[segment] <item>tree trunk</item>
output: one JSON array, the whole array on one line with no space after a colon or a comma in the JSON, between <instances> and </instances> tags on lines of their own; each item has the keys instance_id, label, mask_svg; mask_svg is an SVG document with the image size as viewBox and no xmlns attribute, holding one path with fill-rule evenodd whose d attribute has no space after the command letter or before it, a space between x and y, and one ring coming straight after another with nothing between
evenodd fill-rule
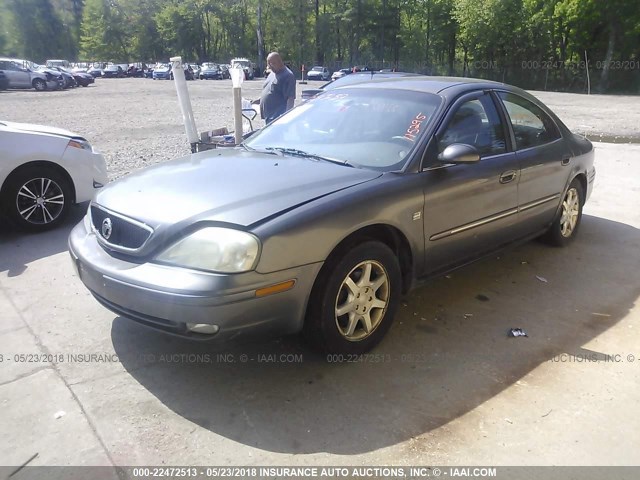
<instances>
[{"instance_id":1,"label":"tree trunk","mask_svg":"<svg viewBox=\"0 0 640 480\"><path fill-rule=\"evenodd\" d=\"M614 49L615 45L615 41L617 26L614 19L610 19L609 24L609 34L607 50L606 52L604 65L603 67L599 89L600 92L603 93L607 90L609 77L610 64L613 58Z\"/></svg>"}]
</instances>

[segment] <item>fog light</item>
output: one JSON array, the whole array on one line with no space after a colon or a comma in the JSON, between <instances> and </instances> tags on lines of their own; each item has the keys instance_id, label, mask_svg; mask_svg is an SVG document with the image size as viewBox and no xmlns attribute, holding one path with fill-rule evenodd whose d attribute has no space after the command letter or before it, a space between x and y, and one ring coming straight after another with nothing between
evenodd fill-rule
<instances>
[{"instance_id":1,"label":"fog light","mask_svg":"<svg viewBox=\"0 0 640 480\"><path fill-rule=\"evenodd\" d=\"M208 334L210 335L215 334L219 331L219 327L216 325L207 324L203 324L187 323L186 325L188 330L195 333Z\"/></svg>"}]
</instances>

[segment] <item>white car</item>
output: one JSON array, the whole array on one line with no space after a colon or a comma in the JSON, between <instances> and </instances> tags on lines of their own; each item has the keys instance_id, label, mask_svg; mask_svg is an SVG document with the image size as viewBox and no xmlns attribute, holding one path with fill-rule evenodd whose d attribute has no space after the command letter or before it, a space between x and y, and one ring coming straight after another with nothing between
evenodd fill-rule
<instances>
[{"instance_id":1,"label":"white car","mask_svg":"<svg viewBox=\"0 0 640 480\"><path fill-rule=\"evenodd\" d=\"M319 66L315 66L308 72L307 77L308 80L317 80L328 81L331 77L329 70L325 67Z\"/></svg>"},{"instance_id":2,"label":"white car","mask_svg":"<svg viewBox=\"0 0 640 480\"><path fill-rule=\"evenodd\" d=\"M102 155L96 151L83 137L68 131L46 126L0 121L0 207L14 222L19 228L32 231L40 231L55 227L61 222L72 204L85 202L92 199L96 191L108 182L106 163Z\"/></svg>"}]
</instances>

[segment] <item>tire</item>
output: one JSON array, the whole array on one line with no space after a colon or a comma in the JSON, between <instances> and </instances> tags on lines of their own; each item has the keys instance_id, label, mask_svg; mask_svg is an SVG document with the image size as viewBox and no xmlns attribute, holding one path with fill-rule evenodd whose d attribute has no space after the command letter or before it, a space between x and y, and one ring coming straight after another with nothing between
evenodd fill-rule
<instances>
[{"instance_id":1,"label":"tire","mask_svg":"<svg viewBox=\"0 0 640 480\"><path fill-rule=\"evenodd\" d=\"M401 272L397 258L390 248L378 241L367 241L354 247L343 254L329 259L316 280L308 305L303 334L308 343L321 352L339 354L361 354L371 349L384 337L391 325L398 306L401 290ZM344 311L339 315L339 308Z\"/></svg>"},{"instance_id":2,"label":"tire","mask_svg":"<svg viewBox=\"0 0 640 480\"><path fill-rule=\"evenodd\" d=\"M43 91L47 90L47 86L46 82L43 79L37 78L33 80L32 84L35 90L39 91Z\"/></svg>"},{"instance_id":3,"label":"tire","mask_svg":"<svg viewBox=\"0 0 640 480\"><path fill-rule=\"evenodd\" d=\"M13 174L7 179L7 183L2 192L2 203L5 207L7 214L19 228L29 231L42 231L54 228L63 221L69 210L72 200L72 187L68 179L51 167L28 167Z\"/></svg>"},{"instance_id":4,"label":"tire","mask_svg":"<svg viewBox=\"0 0 640 480\"><path fill-rule=\"evenodd\" d=\"M584 192L582 185L578 179L574 179L565 193L561 204L559 213L551 226L541 238L542 241L553 246L564 247L573 241L578 232L581 221L583 206L585 201Z\"/></svg>"}]
</instances>

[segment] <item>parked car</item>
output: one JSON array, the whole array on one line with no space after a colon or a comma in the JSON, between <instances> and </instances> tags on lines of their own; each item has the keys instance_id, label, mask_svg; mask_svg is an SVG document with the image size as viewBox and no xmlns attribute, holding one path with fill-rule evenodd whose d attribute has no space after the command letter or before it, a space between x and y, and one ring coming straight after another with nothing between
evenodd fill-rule
<instances>
[{"instance_id":1,"label":"parked car","mask_svg":"<svg viewBox=\"0 0 640 480\"><path fill-rule=\"evenodd\" d=\"M72 204L88 201L108 180L105 159L81 136L65 130L44 126L0 121L0 207L13 221L20 228L33 231L40 231L54 227L62 221Z\"/></svg>"},{"instance_id":2,"label":"parked car","mask_svg":"<svg viewBox=\"0 0 640 480\"><path fill-rule=\"evenodd\" d=\"M78 87L79 86L86 87L91 84L95 83L95 78L90 74L80 71L81 70L76 71L67 69L60 67L57 68L64 73L65 72L72 75Z\"/></svg>"},{"instance_id":3,"label":"parked car","mask_svg":"<svg viewBox=\"0 0 640 480\"><path fill-rule=\"evenodd\" d=\"M200 78L201 67L197 64L192 64L194 63L190 64L189 65L193 72L195 80Z\"/></svg>"},{"instance_id":4,"label":"parked car","mask_svg":"<svg viewBox=\"0 0 640 480\"><path fill-rule=\"evenodd\" d=\"M39 71L40 66L32 62L26 60L7 58L0 58L0 70L4 71L9 83L9 88L33 88L40 91L49 90L56 90L63 87L64 81L61 74L57 72L53 72L49 70Z\"/></svg>"},{"instance_id":5,"label":"parked car","mask_svg":"<svg viewBox=\"0 0 640 480\"><path fill-rule=\"evenodd\" d=\"M62 87L66 89L71 88L78 86L78 84L73 74L69 71L61 67L51 66L53 67L46 67L47 69L55 71L61 74L63 78L64 82L64 87ZM43 71L43 67L39 70Z\"/></svg>"},{"instance_id":6,"label":"parked car","mask_svg":"<svg viewBox=\"0 0 640 480\"><path fill-rule=\"evenodd\" d=\"M331 77L331 80L336 80L352 73L352 70L349 68L344 68L334 72Z\"/></svg>"},{"instance_id":7,"label":"parked car","mask_svg":"<svg viewBox=\"0 0 640 480\"><path fill-rule=\"evenodd\" d=\"M316 80L329 81L331 77L329 70L325 67L319 66L314 66L307 74L306 76L308 80Z\"/></svg>"},{"instance_id":8,"label":"parked car","mask_svg":"<svg viewBox=\"0 0 640 480\"><path fill-rule=\"evenodd\" d=\"M87 73L91 75L95 78L103 76L103 70L100 66L94 65L93 65L87 69Z\"/></svg>"},{"instance_id":9,"label":"parked car","mask_svg":"<svg viewBox=\"0 0 640 480\"><path fill-rule=\"evenodd\" d=\"M230 79L231 77L229 70L231 68L229 64L221 64L219 65L222 75L222 79Z\"/></svg>"},{"instance_id":10,"label":"parked car","mask_svg":"<svg viewBox=\"0 0 640 480\"><path fill-rule=\"evenodd\" d=\"M187 80L195 80L196 78L194 74L193 70L191 66L187 64L183 64L183 68L186 81Z\"/></svg>"},{"instance_id":11,"label":"parked car","mask_svg":"<svg viewBox=\"0 0 640 480\"><path fill-rule=\"evenodd\" d=\"M204 62L201 66L199 77L202 80L207 80L212 79L219 80L223 78L223 74L221 69L219 65L215 63L209 62Z\"/></svg>"},{"instance_id":12,"label":"parked car","mask_svg":"<svg viewBox=\"0 0 640 480\"><path fill-rule=\"evenodd\" d=\"M106 66L101 74L105 78L124 78L126 75L126 70L119 65L112 64Z\"/></svg>"},{"instance_id":13,"label":"parked car","mask_svg":"<svg viewBox=\"0 0 640 480\"><path fill-rule=\"evenodd\" d=\"M231 60L230 63L230 68L234 68L234 67L238 66L244 70L245 76L245 80L253 80L255 72L254 71L254 66L252 62L246 58L239 57Z\"/></svg>"},{"instance_id":14,"label":"parked car","mask_svg":"<svg viewBox=\"0 0 640 480\"><path fill-rule=\"evenodd\" d=\"M54 59L50 59L45 61L45 65L47 68L60 67L66 68L70 68L70 62L67 60Z\"/></svg>"},{"instance_id":15,"label":"parked car","mask_svg":"<svg viewBox=\"0 0 640 480\"><path fill-rule=\"evenodd\" d=\"M143 64L138 63L136 64L132 64L127 66L125 73L127 77L134 78L143 78L145 75L145 70L146 66Z\"/></svg>"},{"instance_id":16,"label":"parked car","mask_svg":"<svg viewBox=\"0 0 640 480\"><path fill-rule=\"evenodd\" d=\"M154 68L152 76L153 80L157 80L161 79L168 80L173 80L172 68L171 64L162 64Z\"/></svg>"},{"instance_id":17,"label":"parked car","mask_svg":"<svg viewBox=\"0 0 640 480\"><path fill-rule=\"evenodd\" d=\"M5 90L9 88L9 81L4 72L0 70L0 90Z\"/></svg>"},{"instance_id":18,"label":"parked car","mask_svg":"<svg viewBox=\"0 0 640 480\"><path fill-rule=\"evenodd\" d=\"M332 81L314 89L306 89L301 92L301 104L313 97L321 93L332 90L339 87L349 85L371 81L376 79L389 78L398 78L410 76L417 76L419 74L402 72L390 72L386 73L380 72L368 72L359 72L352 74L347 78L345 77Z\"/></svg>"},{"instance_id":19,"label":"parked car","mask_svg":"<svg viewBox=\"0 0 640 480\"><path fill-rule=\"evenodd\" d=\"M97 194L84 220L72 230L69 241L70 253L81 280L100 303L121 316L168 333L198 339L223 340L242 336L302 332L309 342L326 353L361 354L376 345L390 328L402 295L423 280L444 273L511 244L543 235L550 244L567 246L578 234L584 204L591 194L595 177L593 144L571 132L555 114L533 96L516 87L482 80L416 76L383 79L337 88L289 111L235 148L200 153L138 171L108 185Z\"/></svg>"}]
</instances>

